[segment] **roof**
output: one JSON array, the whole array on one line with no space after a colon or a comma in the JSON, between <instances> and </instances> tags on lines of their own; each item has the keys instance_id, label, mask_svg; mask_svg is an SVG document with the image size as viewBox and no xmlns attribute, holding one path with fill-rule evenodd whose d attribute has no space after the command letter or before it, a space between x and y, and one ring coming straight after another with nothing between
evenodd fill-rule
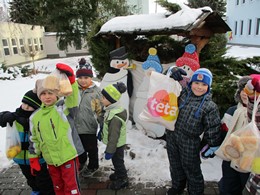
<instances>
[{"instance_id":1,"label":"roof","mask_svg":"<svg viewBox=\"0 0 260 195\"><path fill-rule=\"evenodd\" d=\"M226 23L216 12L212 12L211 8L207 7L199 8L196 9L187 7L182 8L181 10L173 14L166 14L162 13L152 14L132 15L126 16L121 16L113 18L104 24L96 35L96 36L105 35L114 35L118 36L123 35L138 35L173 34L180 34L189 32L196 28L201 28L202 24L208 28L214 33L224 33L231 30L229 26Z\"/></svg>"}]
</instances>

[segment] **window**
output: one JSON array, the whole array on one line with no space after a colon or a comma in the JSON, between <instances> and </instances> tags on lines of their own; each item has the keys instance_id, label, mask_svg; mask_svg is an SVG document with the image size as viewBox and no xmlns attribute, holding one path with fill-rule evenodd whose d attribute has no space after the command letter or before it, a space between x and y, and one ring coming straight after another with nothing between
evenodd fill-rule
<instances>
[{"instance_id":1,"label":"window","mask_svg":"<svg viewBox=\"0 0 260 195\"><path fill-rule=\"evenodd\" d=\"M237 20L235 23L235 35L237 35Z\"/></svg>"},{"instance_id":2,"label":"window","mask_svg":"<svg viewBox=\"0 0 260 195\"><path fill-rule=\"evenodd\" d=\"M242 3L245 3L245 0L242 0Z\"/></svg>"},{"instance_id":3,"label":"window","mask_svg":"<svg viewBox=\"0 0 260 195\"><path fill-rule=\"evenodd\" d=\"M237 0L236 3L236 5L239 5L239 0Z\"/></svg>"},{"instance_id":4,"label":"window","mask_svg":"<svg viewBox=\"0 0 260 195\"><path fill-rule=\"evenodd\" d=\"M19 39L20 49L21 53L24 54L25 53L24 40L23 39Z\"/></svg>"},{"instance_id":5,"label":"window","mask_svg":"<svg viewBox=\"0 0 260 195\"><path fill-rule=\"evenodd\" d=\"M40 45L40 49L43 50L43 47L42 38L39 38Z\"/></svg>"},{"instance_id":6,"label":"window","mask_svg":"<svg viewBox=\"0 0 260 195\"><path fill-rule=\"evenodd\" d=\"M18 50L17 46L16 39L11 39L12 45L13 54L18 54Z\"/></svg>"},{"instance_id":7,"label":"window","mask_svg":"<svg viewBox=\"0 0 260 195\"><path fill-rule=\"evenodd\" d=\"M10 51L8 43L8 40L6 39L2 39L3 49L4 47L4 54L7 55L5 56L10 55Z\"/></svg>"},{"instance_id":8,"label":"window","mask_svg":"<svg viewBox=\"0 0 260 195\"><path fill-rule=\"evenodd\" d=\"M28 43L29 51L32 52L33 50L32 43L31 39L28 39Z\"/></svg>"},{"instance_id":9,"label":"window","mask_svg":"<svg viewBox=\"0 0 260 195\"><path fill-rule=\"evenodd\" d=\"M248 24L248 35L251 35L252 21L253 20L249 19Z\"/></svg>"},{"instance_id":10,"label":"window","mask_svg":"<svg viewBox=\"0 0 260 195\"><path fill-rule=\"evenodd\" d=\"M257 18L256 23L256 35L259 35L260 33L260 18Z\"/></svg>"},{"instance_id":11,"label":"window","mask_svg":"<svg viewBox=\"0 0 260 195\"><path fill-rule=\"evenodd\" d=\"M243 35L243 21L241 21L240 24L240 35Z\"/></svg>"},{"instance_id":12,"label":"window","mask_svg":"<svg viewBox=\"0 0 260 195\"><path fill-rule=\"evenodd\" d=\"M38 48L38 39L36 38L34 38L34 45L35 51L36 51L40 50Z\"/></svg>"}]
</instances>

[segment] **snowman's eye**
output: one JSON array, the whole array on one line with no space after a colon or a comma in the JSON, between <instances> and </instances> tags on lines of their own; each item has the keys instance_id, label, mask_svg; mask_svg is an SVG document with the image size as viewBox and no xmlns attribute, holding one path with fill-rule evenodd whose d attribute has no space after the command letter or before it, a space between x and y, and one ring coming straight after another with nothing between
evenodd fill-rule
<instances>
[{"instance_id":1,"label":"snowman's eye","mask_svg":"<svg viewBox=\"0 0 260 195\"><path fill-rule=\"evenodd\" d=\"M119 61L116 61L117 64L119 64Z\"/></svg>"},{"instance_id":2,"label":"snowman's eye","mask_svg":"<svg viewBox=\"0 0 260 195\"><path fill-rule=\"evenodd\" d=\"M187 69L190 70L190 68Z\"/></svg>"}]
</instances>

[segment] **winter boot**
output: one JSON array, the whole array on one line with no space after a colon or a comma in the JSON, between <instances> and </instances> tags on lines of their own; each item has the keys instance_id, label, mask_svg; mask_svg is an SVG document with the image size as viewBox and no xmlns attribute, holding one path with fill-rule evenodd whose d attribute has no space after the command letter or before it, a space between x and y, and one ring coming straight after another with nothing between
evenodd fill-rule
<instances>
[{"instance_id":1,"label":"winter boot","mask_svg":"<svg viewBox=\"0 0 260 195\"><path fill-rule=\"evenodd\" d=\"M179 195L183 194L184 190L186 186L186 180L182 180L181 182L180 180L180 184L178 188L177 189L172 187L173 188L171 188L167 191L167 195Z\"/></svg>"},{"instance_id":2,"label":"winter boot","mask_svg":"<svg viewBox=\"0 0 260 195\"><path fill-rule=\"evenodd\" d=\"M115 173L112 173L109 177L109 178L111 181L115 181L119 178L118 177Z\"/></svg>"},{"instance_id":3,"label":"winter boot","mask_svg":"<svg viewBox=\"0 0 260 195\"><path fill-rule=\"evenodd\" d=\"M40 195L40 192L38 191L33 191L32 190L31 195Z\"/></svg>"},{"instance_id":4,"label":"winter boot","mask_svg":"<svg viewBox=\"0 0 260 195\"><path fill-rule=\"evenodd\" d=\"M109 186L109 188L113 190L117 190L127 187L129 184L127 176L126 178L120 178L112 182Z\"/></svg>"}]
</instances>

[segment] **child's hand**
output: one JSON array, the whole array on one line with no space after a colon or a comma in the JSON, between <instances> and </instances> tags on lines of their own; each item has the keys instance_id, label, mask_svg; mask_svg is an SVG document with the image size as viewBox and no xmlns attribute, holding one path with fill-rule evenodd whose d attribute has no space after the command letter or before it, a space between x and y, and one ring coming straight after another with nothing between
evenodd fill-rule
<instances>
[{"instance_id":1,"label":"child's hand","mask_svg":"<svg viewBox=\"0 0 260 195\"><path fill-rule=\"evenodd\" d=\"M177 81L179 81L183 80L182 74L183 75L185 75L186 77L187 73L181 68L174 68L171 70L170 77Z\"/></svg>"},{"instance_id":2,"label":"child's hand","mask_svg":"<svg viewBox=\"0 0 260 195\"><path fill-rule=\"evenodd\" d=\"M106 160L110 160L113 156L113 154L109 153L105 153L105 158Z\"/></svg>"},{"instance_id":3,"label":"child's hand","mask_svg":"<svg viewBox=\"0 0 260 195\"><path fill-rule=\"evenodd\" d=\"M201 154L202 158L206 159L209 158L213 158L215 156L215 152L219 147L220 146L210 147L207 145L202 149L204 151L201 151Z\"/></svg>"},{"instance_id":4,"label":"child's hand","mask_svg":"<svg viewBox=\"0 0 260 195\"><path fill-rule=\"evenodd\" d=\"M70 66L62 63L58 63L57 62L56 67L60 72L64 73L68 76L68 80L69 79L71 84L73 84L75 81L75 77L74 72Z\"/></svg>"},{"instance_id":5,"label":"child's hand","mask_svg":"<svg viewBox=\"0 0 260 195\"><path fill-rule=\"evenodd\" d=\"M2 113L1 112L0 125L2 127L6 127L7 125L7 123L9 123L11 127L13 124L13 123L16 119L15 115L11 112L7 111Z\"/></svg>"}]
</instances>

